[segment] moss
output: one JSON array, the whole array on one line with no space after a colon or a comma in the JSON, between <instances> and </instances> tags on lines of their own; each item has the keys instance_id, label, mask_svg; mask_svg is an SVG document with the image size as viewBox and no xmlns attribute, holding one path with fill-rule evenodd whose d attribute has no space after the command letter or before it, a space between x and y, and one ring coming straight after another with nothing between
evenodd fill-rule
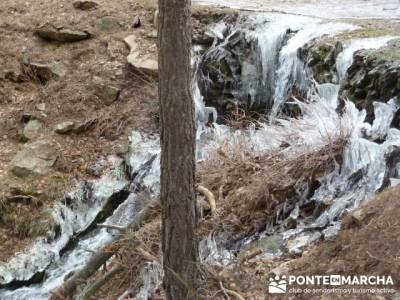
<instances>
[{"instance_id":1,"label":"moss","mask_svg":"<svg viewBox=\"0 0 400 300\"><path fill-rule=\"evenodd\" d=\"M390 35L390 32L389 32L382 30L371 28L361 28L363 29L359 29L352 32L352 34L359 38L371 38L383 36L388 35Z\"/></svg>"},{"instance_id":2,"label":"moss","mask_svg":"<svg viewBox=\"0 0 400 300\"><path fill-rule=\"evenodd\" d=\"M318 42L319 43L330 43L340 41L345 41L353 39L364 38L371 38L383 36L393 35L397 35L396 33L390 30L386 30L378 29L366 26L365 26L358 29L351 31L347 31L335 36L328 37Z\"/></svg>"}]
</instances>

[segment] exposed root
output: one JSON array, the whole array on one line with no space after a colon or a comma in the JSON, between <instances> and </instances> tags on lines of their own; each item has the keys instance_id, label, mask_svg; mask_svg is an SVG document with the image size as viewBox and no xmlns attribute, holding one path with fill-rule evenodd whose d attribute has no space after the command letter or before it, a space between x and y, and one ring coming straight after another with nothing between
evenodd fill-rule
<instances>
[{"instance_id":1,"label":"exposed root","mask_svg":"<svg viewBox=\"0 0 400 300\"><path fill-rule=\"evenodd\" d=\"M214 215L216 210L216 203L215 198L212 192L203 186L199 185L197 188L198 192L204 196L205 196L210 206L211 211L211 215Z\"/></svg>"}]
</instances>

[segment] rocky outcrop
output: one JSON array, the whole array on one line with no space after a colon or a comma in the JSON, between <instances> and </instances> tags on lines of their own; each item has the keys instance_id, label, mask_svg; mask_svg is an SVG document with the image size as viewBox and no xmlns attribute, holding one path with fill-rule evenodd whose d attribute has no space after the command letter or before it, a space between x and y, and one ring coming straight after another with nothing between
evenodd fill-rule
<instances>
[{"instance_id":1,"label":"rocky outcrop","mask_svg":"<svg viewBox=\"0 0 400 300\"><path fill-rule=\"evenodd\" d=\"M58 151L57 151L54 143L48 140L39 140L39 141L25 145L25 147L13 158L12 163L12 172L16 175L20 177L35 176L45 175L55 163L57 159L58 155Z\"/></svg>"},{"instance_id":2,"label":"rocky outcrop","mask_svg":"<svg viewBox=\"0 0 400 300\"><path fill-rule=\"evenodd\" d=\"M386 102L391 99L396 97L400 99L400 40L391 41L388 46L377 50L362 50L355 53L354 57L354 61L352 65L348 70L347 75L347 80L342 82L340 94L342 99L348 99L354 102L358 109L367 109L367 121L371 123L374 118L374 114L373 101Z\"/></svg>"},{"instance_id":3,"label":"rocky outcrop","mask_svg":"<svg viewBox=\"0 0 400 300\"><path fill-rule=\"evenodd\" d=\"M245 38L244 32L237 31L232 34L231 30L228 26L225 28L220 28L213 36L211 32L208 34L219 44L225 37L230 36L224 44L217 47L210 48L204 55L199 67L199 86L205 102L207 106L215 107L221 114L236 107L236 103L247 108L255 110L260 109L265 109L265 105L262 97L260 88L262 80L261 64L254 48L256 45Z\"/></svg>"},{"instance_id":4,"label":"rocky outcrop","mask_svg":"<svg viewBox=\"0 0 400 300\"><path fill-rule=\"evenodd\" d=\"M329 42L325 43L319 43L315 45L307 45L299 50L299 55L304 62L305 62L310 69L316 82L320 84L327 83L338 83L338 79L336 67L336 60L339 54L343 50L343 46L341 42L332 43Z\"/></svg>"}]
</instances>

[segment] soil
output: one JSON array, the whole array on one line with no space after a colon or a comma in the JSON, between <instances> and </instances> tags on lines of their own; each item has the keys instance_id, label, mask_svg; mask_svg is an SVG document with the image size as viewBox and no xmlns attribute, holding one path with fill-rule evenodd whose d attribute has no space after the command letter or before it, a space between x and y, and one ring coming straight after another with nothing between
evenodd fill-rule
<instances>
[{"instance_id":1,"label":"soil","mask_svg":"<svg viewBox=\"0 0 400 300\"><path fill-rule=\"evenodd\" d=\"M0 117L8 122L0 131L0 197L7 196L16 187L28 194L40 194L45 206L49 206L68 185L71 178L92 178L101 174L101 170L93 171L93 165L107 155L117 153L119 148L126 141L131 130L157 131L157 87L153 78L143 78L136 75L126 62L126 55L130 52L122 39L133 33L140 37L140 46L148 52L156 54L156 44L154 39L147 38L146 34L153 29L153 12L136 1L98 1L99 9L83 11L74 8L71 1L50 0L41 2L16 0L6 0L0 2L0 71L11 70L16 73L20 72L20 64L23 57L29 57L31 61L46 62L60 61L66 65L67 73L64 78L53 79L44 84L29 79L16 83L9 80L0 80ZM60 153L56 168L46 176L38 179L22 180L12 175L10 171L10 160L23 145L18 137L25 124L21 121L23 113L34 113L45 125L42 136L57 142ZM88 31L94 35L91 39L75 43L61 44L44 41L34 34L34 29L46 22ZM120 97L113 105L105 106L93 93L91 83L94 76L98 76L121 89ZM13 238L8 226L0 226L0 260L5 260L11 253L23 249L34 235L28 235L21 239ZM94 125L83 134L60 135L54 132L54 127L59 123L72 120L79 123L89 122ZM115 16L122 25L119 31L103 32L96 29L96 21L103 16ZM40 217L42 209L28 205L27 209L15 210L15 219L25 223L25 211L33 210ZM135 16L140 16L142 26L137 29L130 28ZM45 103L45 111L39 112L34 106Z\"/></svg>"}]
</instances>

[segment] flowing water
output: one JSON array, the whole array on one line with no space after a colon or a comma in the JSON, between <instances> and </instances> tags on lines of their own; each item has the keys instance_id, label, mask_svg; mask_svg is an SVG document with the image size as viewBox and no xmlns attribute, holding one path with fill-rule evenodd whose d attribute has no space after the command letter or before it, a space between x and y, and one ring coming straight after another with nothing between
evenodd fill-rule
<instances>
[{"instance_id":1,"label":"flowing water","mask_svg":"<svg viewBox=\"0 0 400 300\"><path fill-rule=\"evenodd\" d=\"M206 160L214 148L222 145L234 148L237 143L244 140L249 150L261 154L272 149L278 149L283 141L289 145L284 151L289 154L306 149L320 149L336 138L346 136L348 141L343 154L343 162L321 180L321 185L310 199L302 199L290 213L291 217L297 220L297 229L280 232L289 252L295 253L324 236L335 234L340 226L340 219L345 211L353 209L376 193L384 183L387 172L386 158L400 143L400 131L390 128L391 120L399 107L395 99L387 103L375 103L375 119L372 125L364 122L367 112L359 111L351 102L345 102L343 113L337 114L339 87L337 83L316 84L306 66L298 56L299 49L316 39L354 29L354 26L345 23L325 22L319 19L304 17L291 17L288 23L286 15L263 14L249 17L246 25L240 25L225 37L226 28L221 23L210 32L215 38L214 46L203 55L217 59L222 52L224 43L238 30L246 30L246 39L255 41L259 64L261 84L256 87L247 81L240 89L249 89L248 94L262 95L266 107L270 107L270 122L263 124L262 128L234 131L225 126L214 124L214 128L207 127L210 115L216 120L216 110L205 106L195 77L193 88L198 128L197 139L197 160ZM158 136L144 136L135 131L131 137L131 152L125 163L115 158L110 158L110 172L97 181L84 182L77 185L76 189L53 209L54 220L60 227L58 233L37 241L27 252L18 254L8 262L0 265L0 284L7 287L0 290L0 300L36 300L47 299L51 291L60 286L66 277L87 262L93 252L110 242L117 232L111 229L92 227L98 215L112 198L118 196L122 202L103 223L126 226L142 206L141 191L157 196L160 189L160 146ZM347 69L351 66L354 52L366 48L378 48L386 44L391 37L348 41L339 55L336 64L339 79L345 79ZM296 103L302 111L301 119L284 119L280 117L280 112L290 90L295 84L307 91L309 101ZM209 264L218 261L228 265L233 253L221 248L211 239L205 239L202 243L202 259ZM308 202L324 203L333 199L333 204L312 221L300 220L298 214L299 206ZM138 295L140 299L147 299L148 292L161 278L162 270L158 264L149 264L143 274L145 285ZM203 59L200 48L194 48L193 67ZM392 183L398 182L400 171L396 169L390 173ZM38 273L44 277L35 284L31 280ZM354 181L355 173L360 175ZM377 138L384 142L376 143Z\"/></svg>"}]
</instances>

